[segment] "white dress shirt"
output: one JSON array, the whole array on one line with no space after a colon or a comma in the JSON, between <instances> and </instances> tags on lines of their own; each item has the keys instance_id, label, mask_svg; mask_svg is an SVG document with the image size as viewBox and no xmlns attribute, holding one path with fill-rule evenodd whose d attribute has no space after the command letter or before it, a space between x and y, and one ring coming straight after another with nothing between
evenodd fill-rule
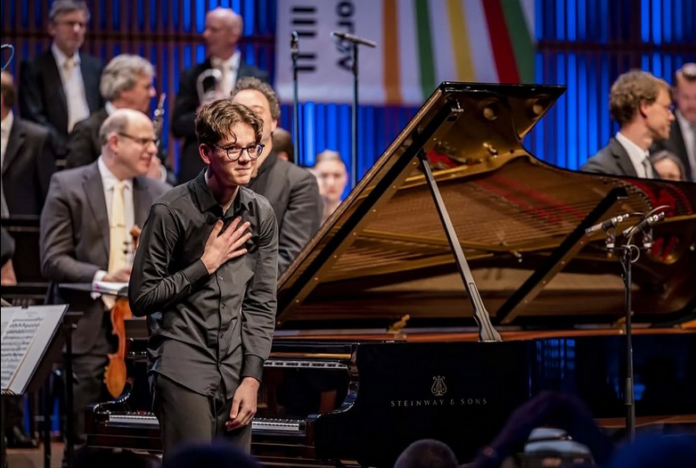
<instances>
[{"instance_id":1,"label":"white dress shirt","mask_svg":"<svg viewBox=\"0 0 696 468\"><path fill-rule=\"evenodd\" d=\"M689 123L678 110L676 116L678 122L682 133L684 142L687 152L687 156L691 167L693 180L696 180L696 124ZM686 173L682 177L687 178Z\"/></svg>"},{"instance_id":2,"label":"white dress shirt","mask_svg":"<svg viewBox=\"0 0 696 468\"><path fill-rule=\"evenodd\" d=\"M639 178L653 178L654 176L651 165L649 161L649 152L643 149L623 135L621 132L617 132L616 137L615 137L627 152Z\"/></svg>"},{"instance_id":3,"label":"white dress shirt","mask_svg":"<svg viewBox=\"0 0 696 468\"><path fill-rule=\"evenodd\" d=\"M238 72L241 61L241 53L237 50L229 59L225 60L215 57L211 57L211 65L215 68L220 70L222 74L221 85L221 90L224 96L229 96L235 85L236 84Z\"/></svg>"},{"instance_id":4,"label":"white dress shirt","mask_svg":"<svg viewBox=\"0 0 696 468\"><path fill-rule=\"evenodd\" d=\"M101 155L97 162L98 168L101 176L109 222L111 219L111 210L115 185L119 180L108 168L104 162ZM126 226L126 232L130 233L135 223L134 216L133 185L132 179L124 180L124 210ZM107 272L100 269L95 275L93 281L102 281Z\"/></svg>"},{"instance_id":5,"label":"white dress shirt","mask_svg":"<svg viewBox=\"0 0 696 468\"><path fill-rule=\"evenodd\" d=\"M53 44L51 48L53 54L60 74L67 103L68 111L68 132L70 132L76 123L89 117L90 113L85 91L84 82L81 73L79 51L74 54L74 66L69 76L65 66L68 57Z\"/></svg>"}]
</instances>

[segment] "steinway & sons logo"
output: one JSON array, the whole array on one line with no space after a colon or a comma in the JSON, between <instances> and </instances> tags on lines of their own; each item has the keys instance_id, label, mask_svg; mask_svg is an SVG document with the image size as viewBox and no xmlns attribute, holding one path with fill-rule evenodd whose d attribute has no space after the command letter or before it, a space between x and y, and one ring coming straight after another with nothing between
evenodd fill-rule
<instances>
[{"instance_id":1,"label":"steinway & sons logo","mask_svg":"<svg viewBox=\"0 0 696 468\"><path fill-rule=\"evenodd\" d=\"M487 398L483 397L452 396L445 398L444 396L448 393L448 388L445 382L446 377L442 376L433 376L433 381L429 392L436 398L432 398L409 400L390 400L390 407L443 407L447 406L451 407L458 406L484 406L488 405Z\"/></svg>"}]
</instances>

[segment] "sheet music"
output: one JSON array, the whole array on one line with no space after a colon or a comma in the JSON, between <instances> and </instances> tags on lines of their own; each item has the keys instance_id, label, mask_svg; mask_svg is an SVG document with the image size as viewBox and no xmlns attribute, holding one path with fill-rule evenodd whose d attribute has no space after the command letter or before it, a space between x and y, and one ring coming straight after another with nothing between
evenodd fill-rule
<instances>
[{"instance_id":1,"label":"sheet music","mask_svg":"<svg viewBox=\"0 0 696 468\"><path fill-rule=\"evenodd\" d=\"M9 307L2 308L1 361L1 389L16 394L23 394L30 380L53 337L67 307L63 306L40 306L27 308Z\"/></svg>"}]
</instances>

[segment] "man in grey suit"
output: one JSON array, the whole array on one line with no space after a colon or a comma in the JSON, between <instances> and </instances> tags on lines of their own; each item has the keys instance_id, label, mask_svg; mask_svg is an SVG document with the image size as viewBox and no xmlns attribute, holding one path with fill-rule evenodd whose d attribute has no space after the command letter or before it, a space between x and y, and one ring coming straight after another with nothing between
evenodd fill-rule
<instances>
[{"instance_id":1,"label":"man in grey suit","mask_svg":"<svg viewBox=\"0 0 696 468\"><path fill-rule=\"evenodd\" d=\"M264 122L262 142L264 149L258 160L248 188L268 199L272 206L277 218L279 231L278 260L279 274L283 273L316 232L321 224L323 205L316 179L309 171L279 158L274 150L272 136L276 129L280 113L279 100L271 87L257 78L247 77L239 80L232 94L232 102L245 105L253 110Z\"/></svg>"},{"instance_id":2,"label":"man in grey suit","mask_svg":"<svg viewBox=\"0 0 696 468\"><path fill-rule=\"evenodd\" d=\"M56 173L51 180L47 201L41 215L40 244L43 276L56 283L128 282L131 268L126 250L133 225L143 226L153 202L168 189L167 185L146 176L151 160L157 153L153 126L149 118L140 112L122 108L109 116L101 127L102 153L98 160L89 165ZM77 326L73 340L75 383L75 425L78 437L84 427L83 412L88 405L107 398L103 384L105 367L108 362L107 354L115 350L107 308L111 305L108 298L95 299L87 292L60 292L73 309L84 313Z\"/></svg>"},{"instance_id":3,"label":"man in grey suit","mask_svg":"<svg viewBox=\"0 0 696 468\"><path fill-rule=\"evenodd\" d=\"M649 160L649 149L654 142L669 138L670 126L674 118L671 108L670 86L663 80L655 77L650 73L638 70L633 70L619 76L611 87L609 107L612 117L620 124L621 128L614 138L582 167L582 171L614 175L647 178L659 177Z\"/></svg>"}]
</instances>

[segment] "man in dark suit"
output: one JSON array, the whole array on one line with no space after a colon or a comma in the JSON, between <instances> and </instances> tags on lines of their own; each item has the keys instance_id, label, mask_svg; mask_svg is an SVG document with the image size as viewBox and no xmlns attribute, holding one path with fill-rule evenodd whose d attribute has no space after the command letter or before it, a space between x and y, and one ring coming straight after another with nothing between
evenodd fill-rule
<instances>
[{"instance_id":1,"label":"man in dark suit","mask_svg":"<svg viewBox=\"0 0 696 468\"><path fill-rule=\"evenodd\" d=\"M662 150L666 150L678 156L684 168L684 179L696 183L696 63L688 63L675 72L673 85L674 89L674 96L677 108L676 117L671 126L670 138L656 143L650 153L656 153Z\"/></svg>"},{"instance_id":2,"label":"man in dark suit","mask_svg":"<svg viewBox=\"0 0 696 468\"><path fill-rule=\"evenodd\" d=\"M47 201L41 216L40 243L42 270L45 277L55 283L127 282L130 278L131 262L126 251L133 225L143 226L152 203L168 189L167 185L145 176L151 160L157 154L152 123L148 117L135 110L121 109L109 116L101 128L102 149L101 158L89 165L59 172L52 177ZM88 405L109 398L104 391L104 369L108 361L107 353L114 352L110 322L106 313L113 301L106 297L95 300L89 293L64 291L60 293L73 309L84 312L73 335L75 386L75 406L76 430L82 432L84 425L83 412Z\"/></svg>"},{"instance_id":3,"label":"man in dark suit","mask_svg":"<svg viewBox=\"0 0 696 468\"><path fill-rule=\"evenodd\" d=\"M207 12L203 36L206 42L209 56L204 62L182 72L180 79L180 85L176 100L172 118L172 132L175 137L184 139L180 160L178 179L180 183L184 183L196 177L204 167L199 155L194 123L196 110L203 104L198 89L198 80L201 75L211 69L219 70L220 80L215 91L206 94L212 99L228 96L239 78L251 76L257 77L264 81L268 81L268 73L242 62L237 45L243 30L242 17L228 8L218 8Z\"/></svg>"},{"instance_id":4,"label":"man in dark suit","mask_svg":"<svg viewBox=\"0 0 696 468\"><path fill-rule=\"evenodd\" d=\"M12 109L16 99L16 92L11 74L3 71L0 78L1 92L0 111L2 139L2 217L14 215L40 215L46 196L51 176L55 170L55 159L47 130L37 125L14 116Z\"/></svg>"},{"instance_id":5,"label":"man in dark suit","mask_svg":"<svg viewBox=\"0 0 696 468\"><path fill-rule=\"evenodd\" d=\"M654 77L651 73L634 70L619 76L611 87L609 108L612 116L622 127L613 139L582 167L582 171L624 176L647 178L659 178L649 159L649 149L655 141L666 140L669 136L671 123L674 119L671 109L670 87L664 80Z\"/></svg>"},{"instance_id":6,"label":"man in dark suit","mask_svg":"<svg viewBox=\"0 0 696 468\"><path fill-rule=\"evenodd\" d=\"M248 188L268 199L272 206L278 220L279 240L279 255L278 266L281 275L318 230L322 217L323 207L316 178L307 170L279 158L273 147L272 135L276 128L280 112L279 102L275 93L269 85L256 78L248 77L240 80L232 94L232 102L248 106L261 117L264 123L262 142L264 149L257 162Z\"/></svg>"},{"instance_id":7,"label":"man in dark suit","mask_svg":"<svg viewBox=\"0 0 696 468\"><path fill-rule=\"evenodd\" d=\"M99 82L102 69L101 61L88 55L78 53L83 43L90 12L83 1L69 0L57 0L53 2L49 16L49 31L54 40L50 49L30 60L24 61L20 68L19 103L21 117L49 128L56 156L63 157L68 136L74 125L102 107L103 103L99 90Z\"/></svg>"},{"instance_id":8,"label":"man in dark suit","mask_svg":"<svg viewBox=\"0 0 696 468\"><path fill-rule=\"evenodd\" d=\"M105 107L93 114L88 118L76 124L69 137L66 158L66 167L71 168L87 165L97 160L101 151L101 145L99 134L101 126L108 116L118 109L133 109L149 115L151 99L157 94L153 85L154 69L151 63L139 56L123 54L114 58L107 64L101 77L101 92L106 101ZM152 160L147 176L173 184L173 173L165 168L164 164L165 154L160 152L159 157Z\"/></svg>"}]
</instances>

